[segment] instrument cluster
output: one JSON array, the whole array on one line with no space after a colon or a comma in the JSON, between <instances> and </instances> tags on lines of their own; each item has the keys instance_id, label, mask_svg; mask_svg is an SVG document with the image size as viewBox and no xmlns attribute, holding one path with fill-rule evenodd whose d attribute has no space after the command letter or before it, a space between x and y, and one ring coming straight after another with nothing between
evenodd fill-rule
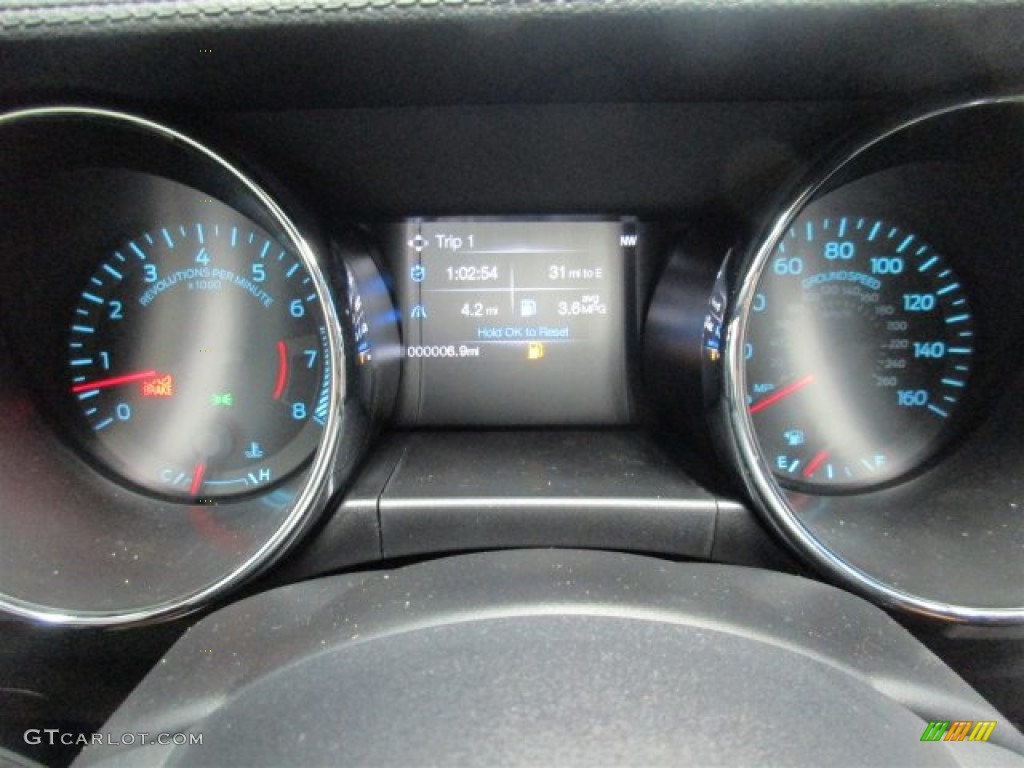
<instances>
[{"instance_id":1,"label":"instrument cluster","mask_svg":"<svg viewBox=\"0 0 1024 768\"><path fill-rule=\"evenodd\" d=\"M2 472L21 479L0 522L0 537L18 542L0 587L0 604L19 615L68 624L124 624L191 611L269 568L325 515L385 429L641 428L699 453L722 472L792 548L822 572L886 605L947 620L1009 623L1024 620L1024 530L1015 501L1024 408L1018 404L1024 215L1018 147L1024 106L1012 99L964 105L916 117L827 157L779 204L766 206L760 231L690 222L686 232L621 210L598 216L413 217L329 227L266 175L248 171L176 130L139 117L92 108L43 108L0 115L4 268L8 278L1 320L8 361L0 396L12 415L0 452Z\"/></svg>"}]
</instances>

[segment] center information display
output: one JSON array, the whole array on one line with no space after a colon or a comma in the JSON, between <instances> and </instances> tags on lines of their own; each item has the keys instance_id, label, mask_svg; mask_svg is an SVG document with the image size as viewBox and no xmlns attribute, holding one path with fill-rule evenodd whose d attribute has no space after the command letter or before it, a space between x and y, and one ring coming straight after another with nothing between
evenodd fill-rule
<instances>
[{"instance_id":1,"label":"center information display","mask_svg":"<svg viewBox=\"0 0 1024 768\"><path fill-rule=\"evenodd\" d=\"M398 294L405 338L399 420L407 424L618 424L628 419L625 348L627 259L637 239L630 226L620 221L514 220L458 220L416 220L405 223L398 247L402 252Z\"/></svg>"}]
</instances>

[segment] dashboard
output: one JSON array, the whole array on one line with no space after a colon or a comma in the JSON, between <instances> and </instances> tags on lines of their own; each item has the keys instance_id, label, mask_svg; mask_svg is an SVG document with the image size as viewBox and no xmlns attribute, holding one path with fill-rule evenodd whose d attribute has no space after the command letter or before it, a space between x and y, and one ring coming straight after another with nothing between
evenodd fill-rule
<instances>
[{"instance_id":1,"label":"dashboard","mask_svg":"<svg viewBox=\"0 0 1024 768\"><path fill-rule=\"evenodd\" d=\"M789 716L814 707L810 734L773 753L782 762L813 764L829 746L835 763L984 764L1021 757L1024 543L1020 496L1024 230L1022 8L1016 4L552 3L232 5L225 3L26 4L0 11L0 55L11 73L0 88L1 349L0 509L3 726L0 758L56 764L154 764L663 763L669 755L747 765ZM863 754L833 734L846 690L865 726L904 734ZM961 750L920 734L943 721L998 724ZM672 733L725 720L762 723L747 737L680 742ZM129 743L124 733L201 732L207 745ZM794 700L769 706L781 686Z\"/></svg>"}]
</instances>

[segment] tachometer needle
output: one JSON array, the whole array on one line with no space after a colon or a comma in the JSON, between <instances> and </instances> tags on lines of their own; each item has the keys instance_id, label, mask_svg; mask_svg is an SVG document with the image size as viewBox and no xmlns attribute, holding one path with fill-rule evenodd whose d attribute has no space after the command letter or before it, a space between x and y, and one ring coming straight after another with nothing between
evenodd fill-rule
<instances>
[{"instance_id":1,"label":"tachometer needle","mask_svg":"<svg viewBox=\"0 0 1024 768\"><path fill-rule=\"evenodd\" d=\"M804 478L810 478L824 462L828 459L829 455L828 451L822 450L813 457L804 470L803 473Z\"/></svg>"},{"instance_id":2,"label":"tachometer needle","mask_svg":"<svg viewBox=\"0 0 1024 768\"><path fill-rule=\"evenodd\" d=\"M157 376L156 370L148 370L140 372L82 383L75 385L71 388L71 393L76 394L82 392L118 386L140 380Z\"/></svg>"},{"instance_id":3,"label":"tachometer needle","mask_svg":"<svg viewBox=\"0 0 1024 768\"><path fill-rule=\"evenodd\" d=\"M195 467L190 488L190 495L194 497L198 495L198 492L202 485L206 468L204 463L198 463Z\"/></svg>"},{"instance_id":4,"label":"tachometer needle","mask_svg":"<svg viewBox=\"0 0 1024 768\"><path fill-rule=\"evenodd\" d=\"M812 383L814 380L814 375L809 375L781 389L776 391L749 407L749 412L753 414L765 409L775 404L781 400L801 390Z\"/></svg>"}]
</instances>

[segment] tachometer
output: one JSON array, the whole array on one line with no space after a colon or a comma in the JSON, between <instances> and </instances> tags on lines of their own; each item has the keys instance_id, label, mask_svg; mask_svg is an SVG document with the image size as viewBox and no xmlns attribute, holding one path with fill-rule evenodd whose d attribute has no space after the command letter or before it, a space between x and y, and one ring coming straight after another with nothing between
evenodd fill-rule
<instances>
[{"instance_id":1,"label":"tachometer","mask_svg":"<svg viewBox=\"0 0 1024 768\"><path fill-rule=\"evenodd\" d=\"M267 488L299 467L312 455L326 421L330 372L327 332L321 325L317 293L301 260L245 218L214 220L177 223L142 232L118 245L100 264L81 291L69 328L68 350L69 392L82 416L86 436L96 455L125 479L162 495L185 499L231 497Z\"/></svg>"},{"instance_id":2,"label":"tachometer","mask_svg":"<svg viewBox=\"0 0 1024 768\"><path fill-rule=\"evenodd\" d=\"M973 317L962 284L945 258L913 232L875 217L851 215L831 217L803 216L796 220L771 256L757 286L748 322L745 351L747 405L761 449L781 483L818 490L857 490L882 483L911 470L933 450L959 408L968 383L974 343Z\"/></svg>"}]
</instances>

